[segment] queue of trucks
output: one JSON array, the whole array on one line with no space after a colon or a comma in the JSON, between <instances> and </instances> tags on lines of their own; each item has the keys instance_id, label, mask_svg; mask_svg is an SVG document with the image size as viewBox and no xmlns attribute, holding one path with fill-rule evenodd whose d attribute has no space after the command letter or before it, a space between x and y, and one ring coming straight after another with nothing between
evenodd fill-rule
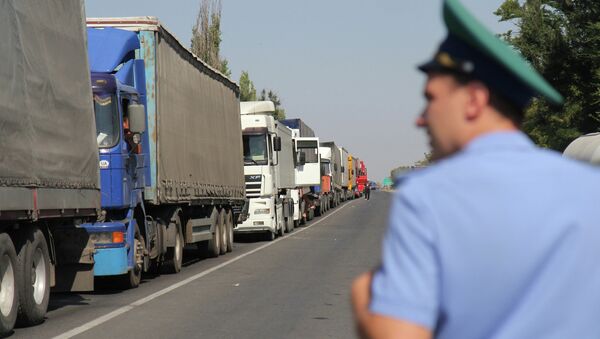
<instances>
[{"instance_id":1,"label":"queue of trucks","mask_svg":"<svg viewBox=\"0 0 600 339\"><path fill-rule=\"evenodd\" d=\"M322 142L302 119L275 120L273 102L239 102L239 85L191 54L155 17L111 18L85 18L81 0L49 0L44 2L7 0L0 5L1 48L0 81L6 85L0 93L0 152L3 158L0 164L0 336L10 333L16 322L25 326L41 323L48 308L51 287L54 291L92 291L97 278L124 289L139 286L143 272L178 272L182 269L183 250L186 245L198 246L206 256L215 257L233 250L234 234L263 232L270 241L349 199L360 196L366 175L365 164L334 142Z\"/></svg>"}]
</instances>

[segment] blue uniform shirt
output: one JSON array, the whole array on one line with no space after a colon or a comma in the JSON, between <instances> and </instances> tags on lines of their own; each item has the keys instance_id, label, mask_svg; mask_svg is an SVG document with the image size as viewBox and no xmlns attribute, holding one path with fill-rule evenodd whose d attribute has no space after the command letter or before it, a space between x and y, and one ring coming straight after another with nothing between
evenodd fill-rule
<instances>
[{"instance_id":1,"label":"blue uniform shirt","mask_svg":"<svg viewBox=\"0 0 600 339\"><path fill-rule=\"evenodd\" d=\"M559 154L539 149L521 132L490 133L474 140L461 152L429 168L415 173L405 180L394 197L388 230L384 240L382 266L373 276L371 312L422 325L432 330L438 338L600 338L600 171L590 166L561 158Z\"/></svg>"}]
</instances>

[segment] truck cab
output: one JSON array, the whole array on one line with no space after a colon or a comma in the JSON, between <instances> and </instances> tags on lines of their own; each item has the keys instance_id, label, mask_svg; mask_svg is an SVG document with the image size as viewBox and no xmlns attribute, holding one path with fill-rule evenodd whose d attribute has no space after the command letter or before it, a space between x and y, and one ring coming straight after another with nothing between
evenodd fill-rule
<instances>
[{"instance_id":1,"label":"truck cab","mask_svg":"<svg viewBox=\"0 0 600 339\"><path fill-rule=\"evenodd\" d=\"M94 272L95 276L123 276L130 278L130 287L138 286L143 268L143 253L148 245L142 235L153 233L146 226L142 195L144 187L149 185L148 140L146 129L146 97L144 60L135 59L136 52L140 47L139 39L134 32L111 28L88 28L88 53L89 57L99 156L102 212L98 223L83 224L96 246Z\"/></svg>"},{"instance_id":2,"label":"truck cab","mask_svg":"<svg viewBox=\"0 0 600 339\"><path fill-rule=\"evenodd\" d=\"M266 233L269 239L273 239L278 234L291 230L291 221L290 217L291 207L290 190L294 185L291 130L273 118L274 104L269 101L259 101L257 102L242 102L240 106L241 115L246 193L249 200L248 219L236 227L235 233Z\"/></svg>"}]
</instances>

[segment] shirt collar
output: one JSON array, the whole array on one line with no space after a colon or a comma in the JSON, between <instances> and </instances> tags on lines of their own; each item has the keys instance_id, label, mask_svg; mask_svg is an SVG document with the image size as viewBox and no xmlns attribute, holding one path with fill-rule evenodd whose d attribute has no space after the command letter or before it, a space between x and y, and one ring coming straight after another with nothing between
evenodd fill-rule
<instances>
[{"instance_id":1,"label":"shirt collar","mask_svg":"<svg viewBox=\"0 0 600 339\"><path fill-rule=\"evenodd\" d=\"M491 150L510 149L514 150L517 149L530 149L534 147L534 144L527 135L520 131L504 131L500 132L494 132L485 134L475 138L465 147L464 152L479 152Z\"/></svg>"}]
</instances>

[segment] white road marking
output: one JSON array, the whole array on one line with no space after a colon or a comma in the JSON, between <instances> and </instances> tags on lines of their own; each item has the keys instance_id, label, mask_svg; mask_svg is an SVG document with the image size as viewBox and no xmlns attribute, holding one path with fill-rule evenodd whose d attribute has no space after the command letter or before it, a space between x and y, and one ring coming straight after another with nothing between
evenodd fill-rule
<instances>
[{"instance_id":1,"label":"white road marking","mask_svg":"<svg viewBox=\"0 0 600 339\"><path fill-rule=\"evenodd\" d=\"M275 244L291 236L294 236L309 229L314 226L325 220L357 200L356 200L342 206L338 209L308 226L261 246L257 248L218 265L188 278L127 305L117 309L94 320L54 337L53 339L66 339L71 338L100 325L118 316L161 296L168 293L193 281L203 277L243 258Z\"/></svg>"}]
</instances>

